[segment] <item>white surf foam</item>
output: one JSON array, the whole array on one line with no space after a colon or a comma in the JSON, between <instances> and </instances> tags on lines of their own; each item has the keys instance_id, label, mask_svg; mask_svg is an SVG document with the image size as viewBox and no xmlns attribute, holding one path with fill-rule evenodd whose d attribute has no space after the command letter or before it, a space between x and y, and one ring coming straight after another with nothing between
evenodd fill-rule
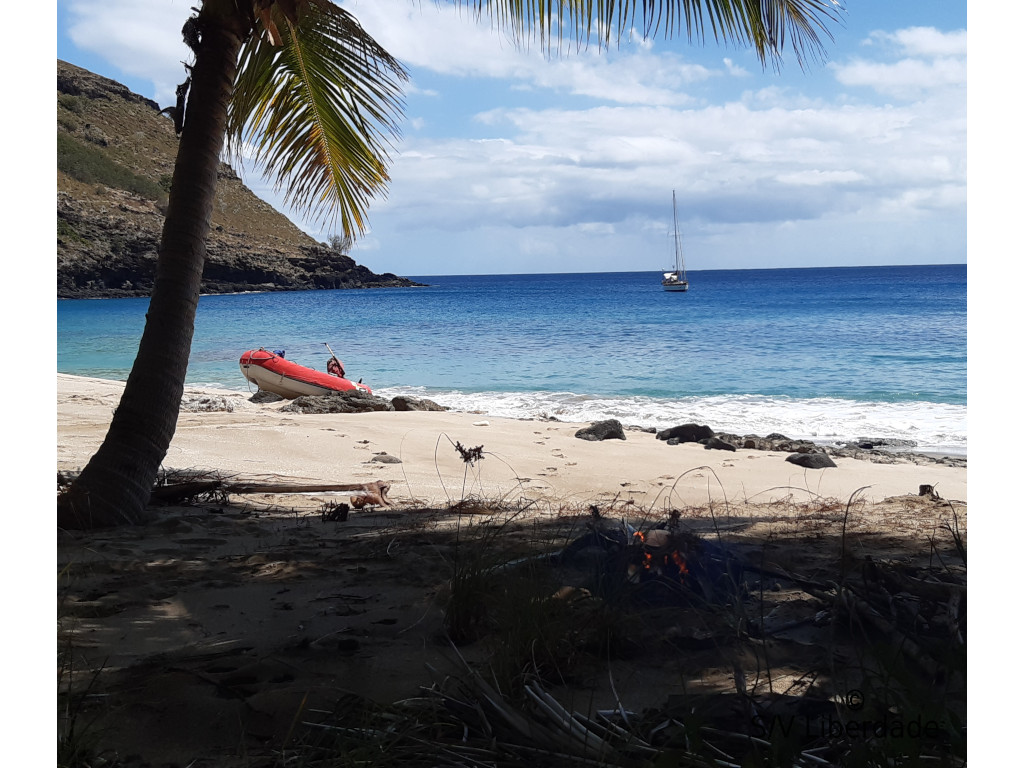
<instances>
[{"instance_id":1,"label":"white surf foam","mask_svg":"<svg viewBox=\"0 0 1024 768\"><path fill-rule=\"evenodd\" d=\"M924 402L874 402L824 398L802 399L756 395L733 395L663 399L644 397L608 397L581 395L566 392L472 393L413 387L375 389L375 394L387 398L402 395L428 398L453 410L479 412L498 417L536 419L552 418L566 422L587 422L615 418L624 424L659 429L685 423L707 424L716 431L743 435L780 433L794 439L805 439L824 444L840 443L865 438L912 441L914 451L962 455L967 453L967 406Z\"/></svg>"}]
</instances>

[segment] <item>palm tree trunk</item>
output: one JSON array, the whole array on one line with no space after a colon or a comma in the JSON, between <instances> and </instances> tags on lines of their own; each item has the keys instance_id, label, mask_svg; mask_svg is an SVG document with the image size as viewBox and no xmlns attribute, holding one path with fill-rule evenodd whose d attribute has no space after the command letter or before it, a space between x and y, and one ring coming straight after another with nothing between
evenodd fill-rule
<instances>
[{"instance_id":1,"label":"palm tree trunk","mask_svg":"<svg viewBox=\"0 0 1024 768\"><path fill-rule=\"evenodd\" d=\"M205 240L209 231L227 117L244 30L236 12L214 13L219 2L207 2L200 17L201 41L198 48L162 235L153 290L139 350L104 442L58 505L58 526L69 528L91 528L145 522L146 508L154 483L175 431L183 391L206 252Z\"/></svg>"}]
</instances>

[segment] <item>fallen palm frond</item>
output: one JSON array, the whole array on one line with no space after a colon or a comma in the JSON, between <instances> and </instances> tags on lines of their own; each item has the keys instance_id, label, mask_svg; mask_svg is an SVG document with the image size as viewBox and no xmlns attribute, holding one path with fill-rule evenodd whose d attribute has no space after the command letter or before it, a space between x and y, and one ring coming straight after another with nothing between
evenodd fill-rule
<instances>
[{"instance_id":1,"label":"fallen palm frond","mask_svg":"<svg viewBox=\"0 0 1024 768\"><path fill-rule=\"evenodd\" d=\"M536 679L526 683L524 697L515 699L499 691L463 660L464 671L420 691L422 695L386 707L344 699L344 706L332 712L314 711L320 718L303 721L313 738L297 747L303 764L311 767L360 764L412 768L471 766L494 768L521 768L526 765L607 768L652 768L662 765L723 768L747 765L784 765L802 768L856 764L883 765L887 754L882 739L858 744L847 737L847 717L840 714L835 702L821 697L773 695L754 698L741 695L671 696L664 706L636 714L619 710L603 711L591 717L566 708ZM918 757L946 766L964 766L966 761L937 746L927 746ZM865 758L867 762L849 762L855 754Z\"/></svg>"}]
</instances>

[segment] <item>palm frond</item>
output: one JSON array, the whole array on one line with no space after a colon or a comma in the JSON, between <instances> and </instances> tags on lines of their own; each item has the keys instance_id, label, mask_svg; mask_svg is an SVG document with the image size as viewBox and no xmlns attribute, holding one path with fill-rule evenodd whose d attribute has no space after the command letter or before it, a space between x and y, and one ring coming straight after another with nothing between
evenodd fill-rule
<instances>
[{"instance_id":1,"label":"palm frond","mask_svg":"<svg viewBox=\"0 0 1024 768\"><path fill-rule=\"evenodd\" d=\"M237 157L248 147L277 190L284 190L286 203L310 219L333 224L339 216L343 233L349 237L366 231L366 209L371 198L386 192L391 141L398 138L403 107L401 83L407 79L406 70L361 27L355 17L333 3L314 0L301 5L275 3L261 13L258 29L266 34L253 35L243 48L229 115L228 148ZM274 46L275 36L284 45Z\"/></svg>"},{"instance_id":2,"label":"palm frond","mask_svg":"<svg viewBox=\"0 0 1024 768\"><path fill-rule=\"evenodd\" d=\"M661 35L668 37L684 34L691 41L704 43L709 35L716 43L729 43L754 49L762 64L778 67L787 43L801 68L810 59L823 59L825 54L822 36L832 39L826 24L838 20L843 9L838 0L456 0L457 4L471 8L478 17L488 17L520 43L536 32L547 47L567 36L581 44L595 37L601 45L608 46L636 32L645 38Z\"/></svg>"}]
</instances>

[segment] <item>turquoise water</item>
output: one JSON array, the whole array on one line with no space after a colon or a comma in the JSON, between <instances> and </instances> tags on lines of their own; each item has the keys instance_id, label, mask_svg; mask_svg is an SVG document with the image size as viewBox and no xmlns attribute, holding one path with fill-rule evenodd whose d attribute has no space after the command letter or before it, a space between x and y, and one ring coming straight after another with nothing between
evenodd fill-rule
<instances>
[{"instance_id":1,"label":"turquoise water","mask_svg":"<svg viewBox=\"0 0 1024 768\"><path fill-rule=\"evenodd\" d=\"M202 297L188 372L188 383L247 390L237 364L242 351L255 347L282 349L295 361L323 369L329 343L343 360L350 376L364 379L378 394L418 393L450 406L502 415L582 421L615 416L625 423L659 427L694 420L728 432L764 434L774 431L823 441L861 437L896 437L916 440L920 448L966 454L966 265L691 272L691 290L683 295L661 291L659 273L413 277L428 288L273 293ZM145 299L58 301L58 372L124 380L134 358L147 304Z\"/></svg>"}]
</instances>

